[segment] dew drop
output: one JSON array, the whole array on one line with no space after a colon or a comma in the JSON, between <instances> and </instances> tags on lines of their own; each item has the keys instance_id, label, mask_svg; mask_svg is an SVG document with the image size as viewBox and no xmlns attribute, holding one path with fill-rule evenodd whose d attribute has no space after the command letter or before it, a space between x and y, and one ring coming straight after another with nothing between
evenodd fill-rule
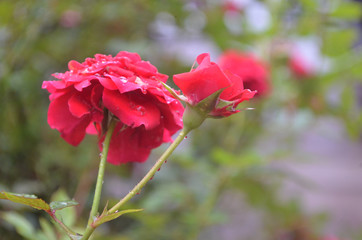
<instances>
[{"instance_id":1,"label":"dew drop","mask_svg":"<svg viewBox=\"0 0 362 240\"><path fill-rule=\"evenodd\" d=\"M139 105L135 107L137 108L136 109L141 116L143 116L145 113L145 107L144 107L140 105Z\"/></svg>"},{"instance_id":2,"label":"dew drop","mask_svg":"<svg viewBox=\"0 0 362 240\"><path fill-rule=\"evenodd\" d=\"M189 137L185 136L184 139L187 139Z\"/></svg>"},{"instance_id":3,"label":"dew drop","mask_svg":"<svg viewBox=\"0 0 362 240\"><path fill-rule=\"evenodd\" d=\"M142 81L139 77L136 77L135 82L136 83L139 85L144 86L142 85L146 85L146 83Z\"/></svg>"},{"instance_id":4,"label":"dew drop","mask_svg":"<svg viewBox=\"0 0 362 240\"><path fill-rule=\"evenodd\" d=\"M121 76L120 79L121 82L123 83L127 83L127 78Z\"/></svg>"}]
</instances>

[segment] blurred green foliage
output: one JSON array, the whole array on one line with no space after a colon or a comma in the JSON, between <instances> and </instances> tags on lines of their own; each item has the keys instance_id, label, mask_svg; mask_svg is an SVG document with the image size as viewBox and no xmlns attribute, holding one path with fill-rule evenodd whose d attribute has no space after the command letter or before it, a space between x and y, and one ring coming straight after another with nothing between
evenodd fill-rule
<instances>
[{"instance_id":1,"label":"blurred green foliage","mask_svg":"<svg viewBox=\"0 0 362 240\"><path fill-rule=\"evenodd\" d=\"M306 112L314 118L323 115L332 116L343 121L350 135L356 139L360 138L362 130L361 91L362 68L361 47L351 48L358 36L355 26L361 16L361 6L357 2L337 0L329 1L298 0L288 1L260 1L270 12L270 27L264 31L256 32L248 25L242 9L239 13L242 32L232 32L225 21L226 9L219 1L145 0L124 1L66 0L39 0L25 1L3 0L0 5L0 190L35 194L47 201L70 196L81 203L79 207L63 209L63 220L80 232L86 224L90 202L88 194L93 188L99 154L95 138L87 137L77 149L70 146L61 139L58 132L49 128L47 121L48 94L41 89L42 81L50 79L52 73L65 71L69 60L80 61L97 53L114 54L122 50L138 52L143 59L151 61L161 72L170 75L190 70L192 59L186 66L174 52L169 52L171 44L183 39L183 45L174 47L182 52L187 50L195 39L210 39L217 51L233 48L255 52L269 64L273 88L270 96L250 102L243 103L243 107L254 107L255 111L247 111L223 120L209 120L186 140L187 144L164 167L135 200L127 205L131 208L145 208L144 212L127 215L97 229L95 239L123 240L136 239L214 239L208 235L214 226L226 226L231 216L221 211L230 198L242 199L247 208L234 210L242 215L244 211L262 212L262 231L254 239L278 239L280 233L302 231L303 239L312 239L323 222L323 216L307 217L300 208L297 198L290 201L281 201L278 191L282 179L294 177L273 168L273 161L289 154L299 133L304 131L303 125L283 134L291 134L281 141L273 154L265 156L255 143L268 132L268 126L284 113L295 115ZM0 236L4 239L62 239L59 229L54 229L44 214L26 207L0 202ZM326 71L315 74L307 79L297 79L290 71L287 64L287 53L282 50L284 43L299 37L312 37L316 39L322 55L333 65ZM107 166L107 174L127 183L125 191L133 185L134 176L139 177L148 167L147 163L141 166L129 164L124 166ZM103 197L103 207L110 197L110 203L116 202L115 195L107 191ZM154 27L157 19L166 20L159 28ZM162 146L154 155L150 162L163 150ZM172 25L172 31L167 32L168 23ZM192 49L196 56L200 49ZM329 101L331 94L336 101ZM301 225L306 227L299 231Z\"/></svg>"}]
</instances>

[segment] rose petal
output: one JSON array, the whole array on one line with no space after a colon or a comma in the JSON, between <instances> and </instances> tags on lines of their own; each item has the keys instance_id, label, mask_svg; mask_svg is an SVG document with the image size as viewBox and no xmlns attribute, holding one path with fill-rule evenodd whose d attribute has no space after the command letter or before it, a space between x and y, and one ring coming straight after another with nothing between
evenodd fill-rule
<instances>
[{"instance_id":1,"label":"rose petal","mask_svg":"<svg viewBox=\"0 0 362 240\"><path fill-rule=\"evenodd\" d=\"M84 138L86 129L90 122L90 116L86 115L80 118L75 117L69 110L68 101L73 94L70 90L70 92L59 97L55 99L50 103L48 113L48 123L51 127L56 129L61 132L61 136L69 143L75 146L79 144L82 140Z\"/></svg>"},{"instance_id":2,"label":"rose petal","mask_svg":"<svg viewBox=\"0 0 362 240\"><path fill-rule=\"evenodd\" d=\"M80 81L79 83L74 84L75 89L79 91L81 91L85 88L91 85L91 82L88 80L82 80L84 81Z\"/></svg>"},{"instance_id":3,"label":"rose petal","mask_svg":"<svg viewBox=\"0 0 362 240\"><path fill-rule=\"evenodd\" d=\"M108 151L107 161L112 164L118 165L122 163L133 162L142 162L146 161L151 151L151 148L147 148L139 146L140 139L139 128L132 128L128 127L120 131L122 127L122 123L118 123L116 127L112 136L110 143L109 152ZM100 148L102 149L103 138L99 143Z\"/></svg>"},{"instance_id":4,"label":"rose petal","mask_svg":"<svg viewBox=\"0 0 362 240\"><path fill-rule=\"evenodd\" d=\"M74 60L71 60L68 64L68 68L71 70L77 71L80 70L84 69L83 65L80 63Z\"/></svg>"},{"instance_id":5,"label":"rose petal","mask_svg":"<svg viewBox=\"0 0 362 240\"><path fill-rule=\"evenodd\" d=\"M183 93L191 102L191 104L197 103L217 91L223 88L230 86L231 82L229 79L218 66L214 64L215 65L210 65L201 69L196 69L191 72L178 74L173 77L175 84L180 88Z\"/></svg>"},{"instance_id":6,"label":"rose petal","mask_svg":"<svg viewBox=\"0 0 362 240\"><path fill-rule=\"evenodd\" d=\"M169 104L159 104L159 108L161 112L161 117L164 124L164 127L170 131L171 135L172 135L179 130L182 126L183 125L182 118L183 113L184 109L182 105L182 104L177 101L176 101Z\"/></svg>"},{"instance_id":7,"label":"rose petal","mask_svg":"<svg viewBox=\"0 0 362 240\"><path fill-rule=\"evenodd\" d=\"M199 65L205 64L206 66L210 64L211 64L210 57L209 53L205 53L198 55L196 60ZM203 67L202 65L201 67Z\"/></svg>"},{"instance_id":8,"label":"rose petal","mask_svg":"<svg viewBox=\"0 0 362 240\"><path fill-rule=\"evenodd\" d=\"M136 53L129 52L125 51L120 51L116 56L116 58L127 58L131 61L134 62L141 61L141 57Z\"/></svg>"},{"instance_id":9,"label":"rose petal","mask_svg":"<svg viewBox=\"0 0 362 240\"><path fill-rule=\"evenodd\" d=\"M90 107L89 103L86 102L83 96L79 93L75 92L69 99L68 102L69 110L72 114L74 116L78 118L82 117L83 115L91 113L90 112Z\"/></svg>"},{"instance_id":10,"label":"rose petal","mask_svg":"<svg viewBox=\"0 0 362 240\"><path fill-rule=\"evenodd\" d=\"M140 139L139 144L141 147L148 148L155 148L160 146L163 142L163 135L164 129L162 124L160 124L160 125L150 130L146 130L143 126L139 127L137 131L140 136Z\"/></svg>"},{"instance_id":11,"label":"rose petal","mask_svg":"<svg viewBox=\"0 0 362 240\"><path fill-rule=\"evenodd\" d=\"M43 90L44 89L47 89L50 93L54 93L55 91L59 89L63 89L66 88L66 83L62 81L44 81L42 85Z\"/></svg>"},{"instance_id":12,"label":"rose petal","mask_svg":"<svg viewBox=\"0 0 362 240\"><path fill-rule=\"evenodd\" d=\"M97 128L93 122L91 122L86 129L86 132L87 134L96 135L100 133L99 129L97 129Z\"/></svg>"},{"instance_id":13,"label":"rose petal","mask_svg":"<svg viewBox=\"0 0 362 240\"><path fill-rule=\"evenodd\" d=\"M99 77L97 78L103 87L108 89L111 90L115 90L117 89L117 85L115 84L113 80L107 77Z\"/></svg>"},{"instance_id":14,"label":"rose petal","mask_svg":"<svg viewBox=\"0 0 362 240\"><path fill-rule=\"evenodd\" d=\"M223 91L222 92L220 95L220 97L221 99L231 101L238 97L243 91L243 83L242 79L238 76L228 71L225 71L225 73L228 77L232 83L232 84Z\"/></svg>"},{"instance_id":15,"label":"rose petal","mask_svg":"<svg viewBox=\"0 0 362 240\"><path fill-rule=\"evenodd\" d=\"M107 72L111 75L121 76L126 77L126 78L131 77L135 75L135 72L131 70L133 69L127 70L117 66L109 65L111 66L107 66Z\"/></svg>"},{"instance_id":16,"label":"rose petal","mask_svg":"<svg viewBox=\"0 0 362 240\"><path fill-rule=\"evenodd\" d=\"M122 77L118 77L107 74L105 74L105 76L110 78L114 83L117 87L120 93L123 93L133 91L141 88L141 86L135 83L133 79L137 78L136 77L128 78Z\"/></svg>"},{"instance_id":17,"label":"rose petal","mask_svg":"<svg viewBox=\"0 0 362 240\"><path fill-rule=\"evenodd\" d=\"M147 102L147 99L138 97L137 95L140 95L140 92L136 91L129 93L121 94L116 91L111 91L105 88L103 95L103 100L104 106L120 119L120 121L124 123L129 126L138 127L144 125L146 129L151 129L159 125L160 121L160 112L155 105L151 102Z\"/></svg>"},{"instance_id":18,"label":"rose petal","mask_svg":"<svg viewBox=\"0 0 362 240\"><path fill-rule=\"evenodd\" d=\"M103 111L101 103L103 93L103 89L102 85L98 84L92 88L90 99L92 106L101 112L102 111Z\"/></svg>"},{"instance_id":19,"label":"rose petal","mask_svg":"<svg viewBox=\"0 0 362 240\"><path fill-rule=\"evenodd\" d=\"M163 141L166 142L173 142L173 139L171 138L172 134L166 129L164 129L163 137Z\"/></svg>"}]
</instances>

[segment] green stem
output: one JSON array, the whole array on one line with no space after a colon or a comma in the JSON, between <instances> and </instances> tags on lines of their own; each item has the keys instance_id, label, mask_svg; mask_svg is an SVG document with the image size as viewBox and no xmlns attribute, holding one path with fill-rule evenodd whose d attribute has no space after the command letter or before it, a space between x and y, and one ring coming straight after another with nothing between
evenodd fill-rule
<instances>
[{"instance_id":1,"label":"green stem","mask_svg":"<svg viewBox=\"0 0 362 240\"><path fill-rule=\"evenodd\" d=\"M70 238L73 236L77 236L78 235L77 233L73 231L69 228L61 221L56 217L55 212L56 211L47 211L47 212L52 218L59 226L60 227L65 231Z\"/></svg>"},{"instance_id":2,"label":"green stem","mask_svg":"<svg viewBox=\"0 0 362 240\"><path fill-rule=\"evenodd\" d=\"M90 236L94 230L94 229L91 225L98 212L103 182L106 163L110 142L114 129L116 125L116 121L113 117L110 124L105 138L103 142L103 150L101 154L101 158L100 161L98 174L95 191L93 202L88 222L87 228L82 238L82 240L90 239L89 238Z\"/></svg>"},{"instance_id":3,"label":"green stem","mask_svg":"<svg viewBox=\"0 0 362 240\"><path fill-rule=\"evenodd\" d=\"M107 212L108 214L116 212L117 210L134 196L141 191L141 190L146 184L155 174L161 167L162 165L186 136L186 135L191 131L185 128L184 128L175 140L163 154L149 171L137 185L122 199Z\"/></svg>"}]
</instances>

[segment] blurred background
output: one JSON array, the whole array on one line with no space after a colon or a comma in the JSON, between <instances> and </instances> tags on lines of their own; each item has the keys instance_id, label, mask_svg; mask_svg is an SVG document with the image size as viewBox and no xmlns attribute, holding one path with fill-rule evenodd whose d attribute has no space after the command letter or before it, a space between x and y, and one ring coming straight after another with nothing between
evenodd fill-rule
<instances>
[{"instance_id":1,"label":"blurred background","mask_svg":"<svg viewBox=\"0 0 362 240\"><path fill-rule=\"evenodd\" d=\"M120 51L138 52L143 59L151 62L160 72L170 75L168 84L173 85L172 75L190 70L197 55L208 51L215 62L227 50L241 52L253 57L264 70L261 80L266 90L249 102L243 102L241 108L255 108L221 120L208 120L188 137L155 177L127 207L144 208L143 212L126 215L97 229L94 239L114 240L145 239L309 240L362 239L362 52L362 1L334 0L158 0L106 1L84 0L33 0L29 1L1 0L0 8L0 190L34 194L47 201L73 199L81 203L77 207L62 210L62 219L73 228L82 232L88 217L98 165L97 137L89 136L76 148L69 145L47 123L48 93L41 89L42 81L54 79L51 73L67 71L67 61L74 60L81 62L97 53L116 55ZM60 236L61 231L54 229L45 213L2 200L0 204L0 239L67 239ZM154 150L146 164L107 165L102 207L109 198L111 204L122 197L136 184L167 146Z\"/></svg>"}]
</instances>

